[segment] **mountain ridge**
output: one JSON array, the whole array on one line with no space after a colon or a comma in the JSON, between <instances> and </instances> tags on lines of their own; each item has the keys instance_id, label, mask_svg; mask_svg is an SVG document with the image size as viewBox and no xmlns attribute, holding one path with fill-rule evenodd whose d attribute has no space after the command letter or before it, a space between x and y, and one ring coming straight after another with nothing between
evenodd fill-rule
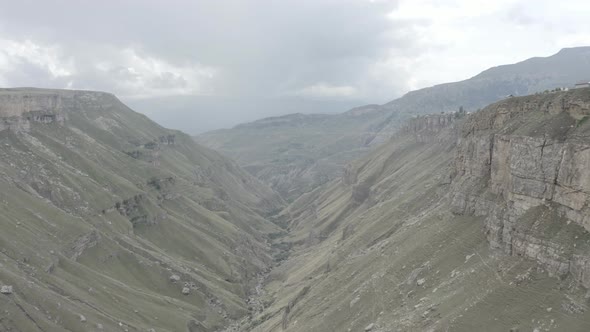
<instances>
[{"instance_id":1,"label":"mountain ridge","mask_svg":"<svg viewBox=\"0 0 590 332\"><path fill-rule=\"evenodd\" d=\"M462 108L471 112L511 95L526 95L560 87L572 87L578 80L590 78L590 47L579 47L562 50L554 55L529 59L513 64L494 67L463 81L442 84L409 92L401 97L382 105L371 105L359 106L341 114L315 115L304 114L295 116L290 115L263 119L229 129L218 130L195 136L196 140L206 146L211 147L232 158L276 190L289 201L327 181L339 176L346 163L365 154L394 135L405 120L413 116L443 112L455 112ZM274 141L263 141L263 137L274 137ZM263 123L270 124L266 128L259 126ZM322 121L312 123L319 116Z\"/></svg>"}]
</instances>

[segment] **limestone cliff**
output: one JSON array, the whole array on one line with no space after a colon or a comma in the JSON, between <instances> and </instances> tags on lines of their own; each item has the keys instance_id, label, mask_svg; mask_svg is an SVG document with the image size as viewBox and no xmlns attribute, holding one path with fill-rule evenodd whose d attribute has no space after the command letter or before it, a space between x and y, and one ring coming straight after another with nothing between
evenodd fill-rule
<instances>
[{"instance_id":1,"label":"limestone cliff","mask_svg":"<svg viewBox=\"0 0 590 332\"><path fill-rule=\"evenodd\" d=\"M525 256L537 260L553 275L566 276L569 272L586 287L590 287L590 234L590 207L590 147L588 118L590 114L590 88L571 91L506 99L468 117L462 128L454 163L452 207L456 213L485 216L485 231L491 246L502 250L509 255Z\"/></svg>"},{"instance_id":2,"label":"limestone cliff","mask_svg":"<svg viewBox=\"0 0 590 332\"><path fill-rule=\"evenodd\" d=\"M26 88L21 88L17 89L0 89L0 130L9 129L16 131L24 130L29 132L31 123L41 123L46 124L53 123L64 124L67 112L74 110L84 104L87 106L95 103L94 107L106 107L118 102L114 95L107 93L91 91L57 90L53 90Z\"/></svg>"},{"instance_id":3,"label":"limestone cliff","mask_svg":"<svg viewBox=\"0 0 590 332\"><path fill-rule=\"evenodd\" d=\"M448 113L444 113L421 116L417 116L410 119L402 126L396 136L399 137L405 135L412 135L417 142L432 142L443 129L445 129L451 125L457 120L465 116L465 113L450 112Z\"/></svg>"}]
</instances>

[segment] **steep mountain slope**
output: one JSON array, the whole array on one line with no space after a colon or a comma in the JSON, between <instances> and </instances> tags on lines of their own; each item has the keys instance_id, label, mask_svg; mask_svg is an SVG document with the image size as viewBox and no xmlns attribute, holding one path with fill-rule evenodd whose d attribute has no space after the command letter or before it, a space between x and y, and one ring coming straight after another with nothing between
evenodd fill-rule
<instances>
[{"instance_id":1,"label":"steep mountain slope","mask_svg":"<svg viewBox=\"0 0 590 332\"><path fill-rule=\"evenodd\" d=\"M278 220L288 225L289 233L274 245L292 249L289 258L269 275L264 301L269 305L243 328L258 331L534 331L586 331L590 329L589 292L590 227L587 220L590 197L590 88L565 92L549 93L504 100L463 118L441 114L413 119L391 140L365 157L352 163L342 177L303 195L282 212Z\"/></svg>"},{"instance_id":2,"label":"steep mountain slope","mask_svg":"<svg viewBox=\"0 0 590 332\"><path fill-rule=\"evenodd\" d=\"M277 190L286 198L290 200L326 181L341 175L342 166L369 151L373 147L387 141L405 120L414 115L456 111L462 106L470 112L511 95L525 95L559 87L572 87L578 80L590 80L590 47L563 49L551 57L529 59L519 63L491 68L472 78L459 82L443 84L410 92L400 98L383 105L369 105L336 115L294 115L265 119L230 129L214 131L197 136L198 141L233 158L252 173Z\"/></svg>"},{"instance_id":3,"label":"steep mountain slope","mask_svg":"<svg viewBox=\"0 0 590 332\"><path fill-rule=\"evenodd\" d=\"M340 174L342 168L345 163L362 155L367 148L364 136L359 134L368 131L370 126L386 119L378 114L350 113L345 115L311 114L295 114L279 117L268 118L237 126L232 129L219 130L198 136L197 141L209 147L222 152L239 162L241 166L276 190L287 200L291 200L323 183L333 179L335 174Z\"/></svg>"},{"instance_id":4,"label":"steep mountain slope","mask_svg":"<svg viewBox=\"0 0 590 332\"><path fill-rule=\"evenodd\" d=\"M254 292L257 275L267 270L272 261L266 236L279 230L264 217L280 209L283 203L277 194L229 160L196 144L188 135L163 128L123 105L112 95L98 92L27 89L0 89L0 284L5 286L0 297L0 331L212 331L247 313L247 298Z\"/></svg>"}]
</instances>

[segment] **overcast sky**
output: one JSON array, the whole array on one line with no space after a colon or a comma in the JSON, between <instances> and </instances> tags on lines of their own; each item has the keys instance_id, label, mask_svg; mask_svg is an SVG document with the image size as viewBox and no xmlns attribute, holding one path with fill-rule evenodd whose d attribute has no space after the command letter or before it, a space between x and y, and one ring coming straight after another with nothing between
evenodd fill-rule
<instances>
[{"instance_id":1,"label":"overcast sky","mask_svg":"<svg viewBox=\"0 0 590 332\"><path fill-rule=\"evenodd\" d=\"M236 0L156 1L142 0L94 1L72 0L52 1L0 0L0 85L92 89L110 91L127 101L158 97L185 96L205 96L219 98L295 98L380 103L388 101L410 90L440 83L468 78L491 66L519 61L534 56L549 56L564 47L590 45L590 1L456 0L401 0L397 1L361 0Z\"/></svg>"}]
</instances>

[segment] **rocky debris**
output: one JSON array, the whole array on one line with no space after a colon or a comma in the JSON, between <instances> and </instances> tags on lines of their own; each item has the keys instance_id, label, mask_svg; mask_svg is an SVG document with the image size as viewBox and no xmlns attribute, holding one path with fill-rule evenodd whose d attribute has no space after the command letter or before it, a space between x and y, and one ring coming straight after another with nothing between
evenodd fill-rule
<instances>
[{"instance_id":1,"label":"rocky debris","mask_svg":"<svg viewBox=\"0 0 590 332\"><path fill-rule=\"evenodd\" d=\"M175 274L174 274L170 276L169 279L171 282L175 283L181 280L180 276Z\"/></svg>"},{"instance_id":2,"label":"rocky debris","mask_svg":"<svg viewBox=\"0 0 590 332\"><path fill-rule=\"evenodd\" d=\"M365 327L364 330L365 332L372 331L374 329L375 325L375 323L371 323Z\"/></svg>"},{"instance_id":3,"label":"rocky debris","mask_svg":"<svg viewBox=\"0 0 590 332\"><path fill-rule=\"evenodd\" d=\"M574 301L570 299L570 301L564 301L561 306L562 310L570 314L580 314L584 312L585 310L584 306L581 304L579 304Z\"/></svg>"},{"instance_id":4,"label":"rocky debris","mask_svg":"<svg viewBox=\"0 0 590 332\"><path fill-rule=\"evenodd\" d=\"M186 287L192 289L198 289L198 286L193 282L184 282L184 287Z\"/></svg>"},{"instance_id":5,"label":"rocky debris","mask_svg":"<svg viewBox=\"0 0 590 332\"><path fill-rule=\"evenodd\" d=\"M422 266L411 271L406 281L407 285L411 285L414 284L415 281L420 273L422 272L423 268Z\"/></svg>"},{"instance_id":6,"label":"rocky debris","mask_svg":"<svg viewBox=\"0 0 590 332\"><path fill-rule=\"evenodd\" d=\"M80 313L79 318L81 322L86 322L87 320L85 316L81 314Z\"/></svg>"},{"instance_id":7,"label":"rocky debris","mask_svg":"<svg viewBox=\"0 0 590 332\"><path fill-rule=\"evenodd\" d=\"M182 290L182 294L185 295L189 295L190 293L191 292L189 287L183 287Z\"/></svg>"},{"instance_id":8,"label":"rocky debris","mask_svg":"<svg viewBox=\"0 0 590 332\"><path fill-rule=\"evenodd\" d=\"M86 249L91 248L97 245L100 238L99 233L95 230L92 231L77 238L76 240L65 253L70 259L76 260Z\"/></svg>"},{"instance_id":9,"label":"rocky debris","mask_svg":"<svg viewBox=\"0 0 590 332\"><path fill-rule=\"evenodd\" d=\"M8 295L13 293L13 286L11 285L2 285L0 288L0 293Z\"/></svg>"},{"instance_id":10,"label":"rocky debris","mask_svg":"<svg viewBox=\"0 0 590 332\"><path fill-rule=\"evenodd\" d=\"M425 284L426 279L424 278L420 278L422 279L418 279L416 283L418 285L416 286L421 286Z\"/></svg>"}]
</instances>

